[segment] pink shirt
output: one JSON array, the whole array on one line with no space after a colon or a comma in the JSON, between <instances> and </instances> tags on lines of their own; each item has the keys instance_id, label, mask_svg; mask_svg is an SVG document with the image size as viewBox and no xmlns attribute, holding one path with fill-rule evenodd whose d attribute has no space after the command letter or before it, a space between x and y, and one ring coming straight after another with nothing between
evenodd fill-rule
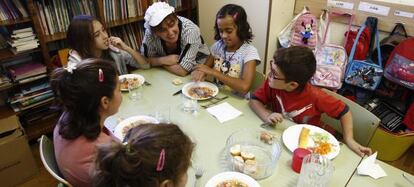
<instances>
[{"instance_id":1,"label":"pink shirt","mask_svg":"<svg viewBox=\"0 0 414 187\"><path fill-rule=\"evenodd\" d=\"M91 173L93 170L96 153L96 145L104 143L107 143L111 141L111 137L103 132L100 133L96 140L90 141L83 136L77 138L72 140L65 139L59 134L58 125L54 128L54 143L55 155L57 163L61 172L66 180L75 187L92 186L92 178Z\"/></svg>"}]
</instances>

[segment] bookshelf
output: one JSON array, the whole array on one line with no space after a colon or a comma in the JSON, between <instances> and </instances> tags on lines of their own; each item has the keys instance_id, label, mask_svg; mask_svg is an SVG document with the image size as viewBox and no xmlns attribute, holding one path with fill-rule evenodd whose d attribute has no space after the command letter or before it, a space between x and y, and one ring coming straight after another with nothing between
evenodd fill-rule
<instances>
[{"instance_id":1,"label":"bookshelf","mask_svg":"<svg viewBox=\"0 0 414 187\"><path fill-rule=\"evenodd\" d=\"M39 41L39 48L23 52L16 55L7 49L0 49L0 66L7 61L35 54L47 67L49 74L55 67L52 61L54 56L59 49L65 48L66 31L72 17L81 14L88 14L93 15L106 25L108 31L111 35L121 37L124 42L135 49L139 51L144 32L143 26L145 10L150 5L158 0L24 0L26 9L29 15L28 17L5 20L0 20L0 27L5 27L9 28L21 24L26 24L31 26ZM29 109L25 110L23 105L23 110L13 111L13 107L7 106L0 106L0 118L12 115L17 115L24 127L29 139L32 140L37 138L44 134L52 132L54 125L59 117L59 112L54 113L48 112L48 108L52 110L59 110L48 106L54 103L54 99L50 99ZM194 5L194 0L164 0L172 5L176 3L175 12L179 15L192 19L196 23L194 11L198 11ZM33 82L25 83L14 82L7 86L0 87L0 92L7 92L9 97L9 105L16 102L15 90L23 89L27 83L28 84L45 79L44 77L38 80L34 79ZM34 113L44 113L44 116L37 116L35 121L30 117ZM140 8L128 9L131 3ZM24 98L28 97L24 94ZM28 98L32 97L29 94Z\"/></svg>"}]
</instances>

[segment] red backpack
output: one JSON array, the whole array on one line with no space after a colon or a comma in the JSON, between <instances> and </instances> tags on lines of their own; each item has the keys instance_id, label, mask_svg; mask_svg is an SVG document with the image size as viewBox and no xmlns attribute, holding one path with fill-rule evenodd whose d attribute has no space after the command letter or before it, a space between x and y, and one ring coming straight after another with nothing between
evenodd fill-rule
<instances>
[{"instance_id":1,"label":"red backpack","mask_svg":"<svg viewBox=\"0 0 414 187\"><path fill-rule=\"evenodd\" d=\"M356 46L355 54L354 59L357 60L363 60L367 58L367 55L370 47L371 33L369 29L369 27L366 27L362 33L360 37ZM345 36L348 38L346 42L345 48L347 52L347 54L349 57L353 44L355 41L358 31L358 30L355 31L351 30L347 30L349 31L345 32ZM346 35L349 34L348 36Z\"/></svg>"},{"instance_id":2,"label":"red backpack","mask_svg":"<svg viewBox=\"0 0 414 187\"><path fill-rule=\"evenodd\" d=\"M385 78L391 81L413 90L414 90L414 38L409 38L404 40L399 44L396 47L389 57L384 73Z\"/></svg>"}]
</instances>

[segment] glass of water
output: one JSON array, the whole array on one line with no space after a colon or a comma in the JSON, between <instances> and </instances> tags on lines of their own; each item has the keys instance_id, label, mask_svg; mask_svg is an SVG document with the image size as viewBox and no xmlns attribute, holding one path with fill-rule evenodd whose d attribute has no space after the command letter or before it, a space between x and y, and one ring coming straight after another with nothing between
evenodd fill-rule
<instances>
[{"instance_id":1,"label":"glass of water","mask_svg":"<svg viewBox=\"0 0 414 187\"><path fill-rule=\"evenodd\" d=\"M301 169L299 179L297 186L300 187L324 187L329 186L329 181L333 173L334 169L332 162L326 157L322 155L318 154L309 154L303 158L302 166Z\"/></svg>"},{"instance_id":2,"label":"glass of water","mask_svg":"<svg viewBox=\"0 0 414 187\"><path fill-rule=\"evenodd\" d=\"M182 95L182 111L190 113L195 114L198 112L198 103L196 99L190 98L186 96L183 93Z\"/></svg>"},{"instance_id":3,"label":"glass of water","mask_svg":"<svg viewBox=\"0 0 414 187\"><path fill-rule=\"evenodd\" d=\"M142 91L143 87L142 85L137 87L135 86L137 85L129 84L128 83L129 98L134 101L137 101L142 98Z\"/></svg>"},{"instance_id":4,"label":"glass of water","mask_svg":"<svg viewBox=\"0 0 414 187\"><path fill-rule=\"evenodd\" d=\"M171 123L170 118L170 107L168 106L164 106L166 107L156 107L155 114L154 112L154 117L160 122L158 123L163 123L167 124Z\"/></svg>"}]
</instances>

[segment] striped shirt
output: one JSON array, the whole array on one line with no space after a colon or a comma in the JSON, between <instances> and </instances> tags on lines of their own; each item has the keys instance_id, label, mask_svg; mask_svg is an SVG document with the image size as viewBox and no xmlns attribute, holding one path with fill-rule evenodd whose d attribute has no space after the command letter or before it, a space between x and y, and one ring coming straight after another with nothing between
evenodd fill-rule
<instances>
[{"instance_id":1,"label":"striped shirt","mask_svg":"<svg viewBox=\"0 0 414 187\"><path fill-rule=\"evenodd\" d=\"M192 22L184 17L178 16L180 33L179 37L179 41L177 41L180 45L178 46L180 50L179 59L179 63L181 67L188 71L191 71L195 65L200 63L204 63L206 59L210 53L208 47L204 42L200 34L200 30L197 25ZM151 57L162 57L168 55L164 48L163 44L160 38L153 34L150 29L146 29L143 41L141 48L141 54L148 58Z\"/></svg>"}]
</instances>

